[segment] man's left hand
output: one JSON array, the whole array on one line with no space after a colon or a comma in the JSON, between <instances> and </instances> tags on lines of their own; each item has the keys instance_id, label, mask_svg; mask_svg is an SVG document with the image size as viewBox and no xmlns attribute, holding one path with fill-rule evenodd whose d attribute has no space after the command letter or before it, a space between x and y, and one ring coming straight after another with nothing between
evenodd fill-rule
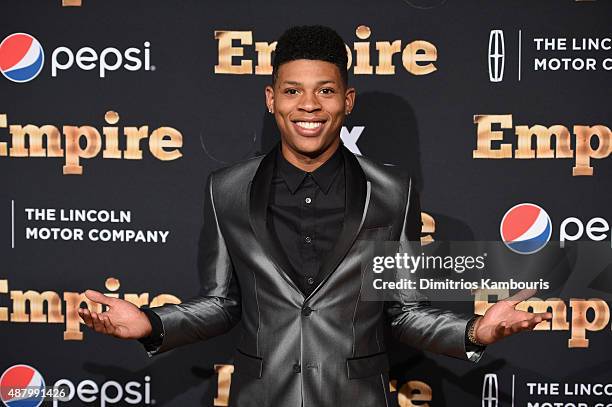
<instances>
[{"instance_id":1,"label":"man's left hand","mask_svg":"<svg viewBox=\"0 0 612 407\"><path fill-rule=\"evenodd\" d=\"M494 343L503 338L522 331L531 330L539 323L543 321L552 319L552 314L548 312L542 313L532 313L514 309L519 303L533 296L536 292L535 290L525 289L506 299L501 300L488 309L483 316L479 318L475 323L474 331L476 340L481 343L486 345Z\"/></svg>"}]
</instances>

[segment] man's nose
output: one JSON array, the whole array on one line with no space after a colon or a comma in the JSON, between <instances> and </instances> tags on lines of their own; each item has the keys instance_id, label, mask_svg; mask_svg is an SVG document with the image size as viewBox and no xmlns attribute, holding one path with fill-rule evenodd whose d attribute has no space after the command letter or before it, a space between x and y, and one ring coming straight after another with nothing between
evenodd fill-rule
<instances>
[{"instance_id":1,"label":"man's nose","mask_svg":"<svg viewBox=\"0 0 612 407\"><path fill-rule=\"evenodd\" d=\"M299 109L309 112L315 111L321 109L321 105L318 100L315 94L309 92L305 92L300 100Z\"/></svg>"}]
</instances>

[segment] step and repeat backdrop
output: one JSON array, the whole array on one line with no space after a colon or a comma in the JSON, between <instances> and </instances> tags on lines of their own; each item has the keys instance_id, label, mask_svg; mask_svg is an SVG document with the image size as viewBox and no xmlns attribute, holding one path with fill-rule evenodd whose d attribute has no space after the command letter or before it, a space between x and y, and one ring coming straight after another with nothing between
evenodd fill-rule
<instances>
[{"instance_id":1,"label":"step and repeat backdrop","mask_svg":"<svg viewBox=\"0 0 612 407\"><path fill-rule=\"evenodd\" d=\"M349 56L349 82L357 89L356 108L341 131L342 141L352 152L407 169L415 176L422 199L423 242L484 240L499 241L503 216L519 203L548 216L551 241L602 241L610 248L612 214L611 167L612 5L608 0L472 1L445 0L205 2L201 1L4 0L0 6L0 215L0 373L1 401L7 405L24 405L6 390L11 386L62 385L68 393L53 406L227 406L238 327L223 336L150 358L138 342L119 340L94 333L82 324L76 311L88 288L151 307L184 300L198 293L196 261L205 179L211 171L268 151L279 139L277 128L264 103L264 87L271 81L271 60L278 36L289 26L308 24L330 25L344 38ZM555 320L489 347L478 365L390 343L392 406L469 406L612 407L612 331L608 295L612 294L612 269L602 270L581 297L533 298L534 308L554 310ZM506 289L474 293L473 301L445 304L459 311L475 313L508 294Z\"/></svg>"}]
</instances>

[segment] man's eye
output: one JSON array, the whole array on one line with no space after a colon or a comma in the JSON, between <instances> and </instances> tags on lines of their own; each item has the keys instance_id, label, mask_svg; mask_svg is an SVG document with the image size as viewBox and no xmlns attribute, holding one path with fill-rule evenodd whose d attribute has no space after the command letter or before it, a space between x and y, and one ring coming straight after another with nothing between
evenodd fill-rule
<instances>
[{"instance_id":1,"label":"man's eye","mask_svg":"<svg viewBox=\"0 0 612 407\"><path fill-rule=\"evenodd\" d=\"M321 93L326 94L330 94L334 93L334 89L328 88L323 88L322 90L321 88Z\"/></svg>"},{"instance_id":2,"label":"man's eye","mask_svg":"<svg viewBox=\"0 0 612 407\"><path fill-rule=\"evenodd\" d=\"M285 92L287 94L294 95L298 93L299 92L295 89L293 89L289 88L291 89L286 89Z\"/></svg>"}]
</instances>

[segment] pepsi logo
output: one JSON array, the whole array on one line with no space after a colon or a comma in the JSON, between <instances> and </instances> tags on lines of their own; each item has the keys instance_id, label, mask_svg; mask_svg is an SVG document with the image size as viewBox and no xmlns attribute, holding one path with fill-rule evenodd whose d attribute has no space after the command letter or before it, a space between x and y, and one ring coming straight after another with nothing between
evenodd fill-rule
<instances>
[{"instance_id":1,"label":"pepsi logo","mask_svg":"<svg viewBox=\"0 0 612 407\"><path fill-rule=\"evenodd\" d=\"M21 83L30 81L38 76L41 71L44 64L44 54L43 49L39 41L31 35L24 33L15 33L6 37L0 44L0 72L8 79L14 82Z\"/></svg>"},{"instance_id":2,"label":"pepsi logo","mask_svg":"<svg viewBox=\"0 0 612 407\"><path fill-rule=\"evenodd\" d=\"M41 374L31 366L20 364L8 368L0 377L0 399L5 403L7 407L37 407L42 404L44 397L45 383Z\"/></svg>"},{"instance_id":3,"label":"pepsi logo","mask_svg":"<svg viewBox=\"0 0 612 407\"><path fill-rule=\"evenodd\" d=\"M552 224L549 216L544 209L537 205L530 203L521 203L511 208L507 211L502 219L500 227L500 232L502 240L507 247L514 252L520 254L530 254L535 253L542 249L550 240L552 233Z\"/></svg>"}]
</instances>

